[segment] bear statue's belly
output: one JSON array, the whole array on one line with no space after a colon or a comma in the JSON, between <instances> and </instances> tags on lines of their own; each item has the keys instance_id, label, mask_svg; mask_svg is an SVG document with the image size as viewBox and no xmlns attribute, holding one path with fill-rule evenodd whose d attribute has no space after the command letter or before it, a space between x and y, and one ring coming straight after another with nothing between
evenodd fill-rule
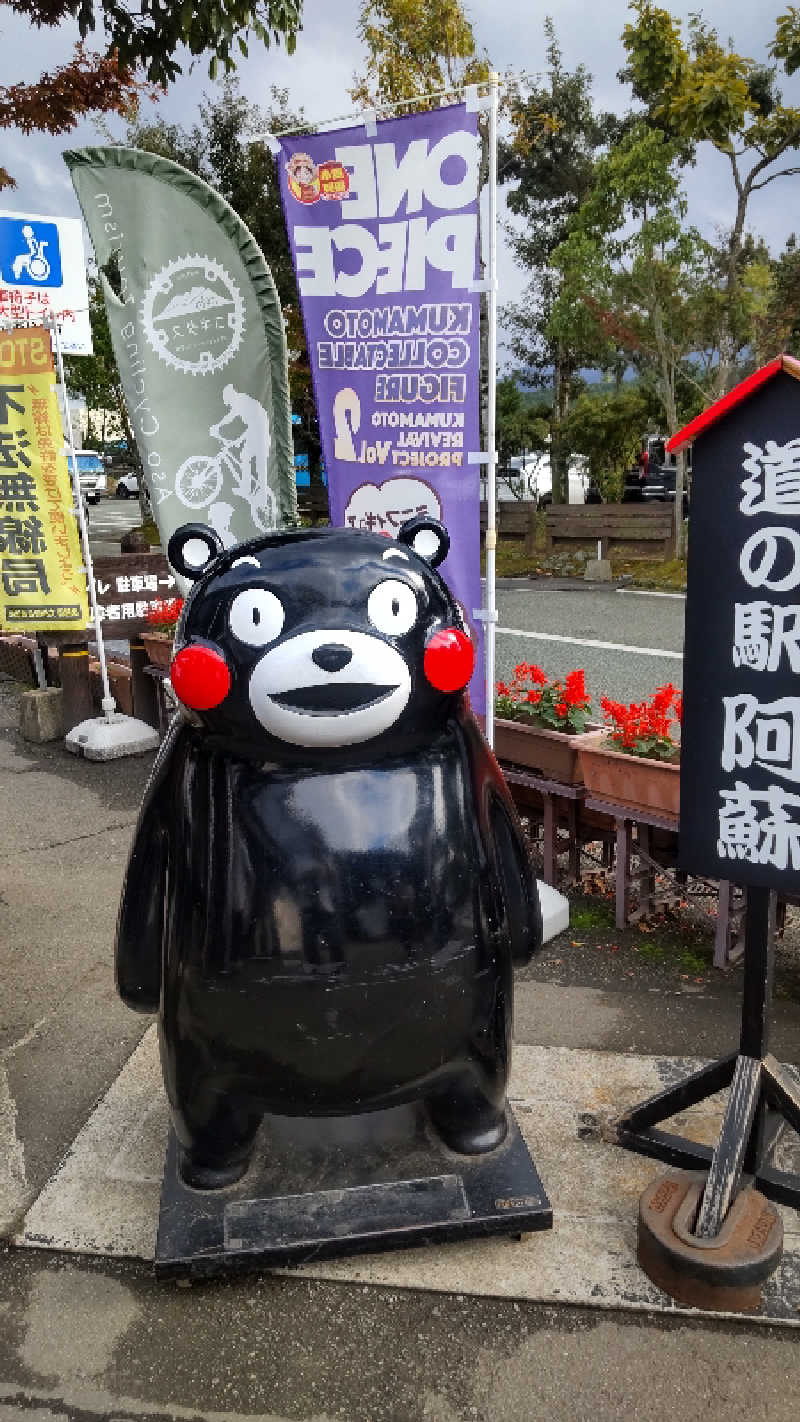
<instances>
[{"instance_id":1,"label":"bear statue's belly","mask_svg":"<svg viewBox=\"0 0 800 1422\"><path fill-rule=\"evenodd\" d=\"M220 1050L228 1057L222 1069L253 1079L253 1088L267 1095L274 1109L300 1101L332 1110L358 1099L391 1100L407 1084L424 1082L467 1051L467 1044L502 1029L504 992L483 931L474 834L460 762L453 751L391 768L292 776L241 765L232 779L230 830L225 894L209 894L194 853L183 865L183 910L173 919L165 1002L167 1035L196 1044L200 1056ZM208 871L222 884L219 864Z\"/></svg>"}]
</instances>

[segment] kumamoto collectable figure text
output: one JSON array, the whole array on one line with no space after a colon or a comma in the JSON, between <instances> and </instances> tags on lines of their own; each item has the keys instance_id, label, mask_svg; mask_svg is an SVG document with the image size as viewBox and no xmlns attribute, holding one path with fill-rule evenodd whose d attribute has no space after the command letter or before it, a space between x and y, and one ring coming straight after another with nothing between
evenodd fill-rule
<instances>
[{"instance_id":1,"label":"kumamoto collectable figure text","mask_svg":"<svg viewBox=\"0 0 800 1422\"><path fill-rule=\"evenodd\" d=\"M229 1185L246 1171L262 1116L347 1116L423 1099L437 1134L452 1151L474 1156L494 1149L505 1139L514 962L526 962L542 940L536 885L509 793L464 695L475 657L462 615L437 568L448 552L449 538L441 524L422 516L404 524L396 540L363 532L334 529L273 533L225 552L212 529L188 524L169 539L169 561L194 584L179 626L171 678L182 706L161 749L143 803L123 890L116 949L117 987L129 1007L158 1014L162 1063L186 1183L202 1190Z\"/></svg>"}]
</instances>

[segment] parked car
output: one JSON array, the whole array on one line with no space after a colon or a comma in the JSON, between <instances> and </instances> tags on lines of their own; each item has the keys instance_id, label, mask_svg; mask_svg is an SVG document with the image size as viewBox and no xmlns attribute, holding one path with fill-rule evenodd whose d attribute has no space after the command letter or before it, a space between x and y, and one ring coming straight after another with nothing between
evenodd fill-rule
<instances>
[{"instance_id":1,"label":"parked car","mask_svg":"<svg viewBox=\"0 0 800 1422\"><path fill-rule=\"evenodd\" d=\"M514 498L533 501L541 509L548 507L552 502L552 476L548 454L512 458L508 467L503 466L498 470L497 487L499 500ZM590 481L586 469L586 462L581 456L572 456L568 473L568 503L580 504L585 502ZM484 497L485 476L482 476L482 497Z\"/></svg>"},{"instance_id":2,"label":"parked car","mask_svg":"<svg viewBox=\"0 0 800 1422\"><path fill-rule=\"evenodd\" d=\"M75 455L77 465L80 491L87 504L96 504L107 489L107 482L104 464L98 452L78 450Z\"/></svg>"},{"instance_id":3,"label":"parked car","mask_svg":"<svg viewBox=\"0 0 800 1422\"><path fill-rule=\"evenodd\" d=\"M137 472L130 470L120 476L117 482L116 489L116 497L125 499L138 497L139 489L139 482Z\"/></svg>"}]
</instances>

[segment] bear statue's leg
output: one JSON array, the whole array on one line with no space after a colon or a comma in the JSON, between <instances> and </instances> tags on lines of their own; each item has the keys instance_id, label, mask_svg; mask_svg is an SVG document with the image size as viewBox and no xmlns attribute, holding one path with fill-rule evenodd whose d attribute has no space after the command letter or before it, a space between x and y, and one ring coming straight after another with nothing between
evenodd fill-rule
<instances>
[{"instance_id":1,"label":"bear statue's leg","mask_svg":"<svg viewBox=\"0 0 800 1422\"><path fill-rule=\"evenodd\" d=\"M473 1073L465 1069L463 1073L452 1078L448 1085L427 1097L426 1103L433 1126L447 1146L458 1153L470 1155L481 1154L492 1150L502 1143L507 1134L504 1083L486 1083L479 1085Z\"/></svg>"},{"instance_id":2,"label":"bear statue's leg","mask_svg":"<svg viewBox=\"0 0 800 1422\"><path fill-rule=\"evenodd\" d=\"M209 1085L194 1090L189 1098L173 1106L173 1119L180 1146L180 1174L186 1184L199 1189L219 1189L231 1184L242 1177L248 1168L262 1113L256 1112L246 1098L225 1093Z\"/></svg>"}]
</instances>

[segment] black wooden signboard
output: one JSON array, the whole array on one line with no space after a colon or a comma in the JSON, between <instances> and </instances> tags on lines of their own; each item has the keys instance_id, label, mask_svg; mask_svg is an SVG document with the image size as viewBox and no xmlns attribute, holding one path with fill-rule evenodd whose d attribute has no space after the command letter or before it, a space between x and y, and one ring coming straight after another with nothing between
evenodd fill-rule
<instances>
[{"instance_id":1,"label":"black wooden signboard","mask_svg":"<svg viewBox=\"0 0 800 1422\"><path fill-rule=\"evenodd\" d=\"M760 373L761 382L752 392L716 406L713 417L694 442L686 622L681 779L680 858L684 870L738 883L796 891L800 886L800 382L788 370L800 368L785 357Z\"/></svg>"},{"instance_id":2,"label":"black wooden signboard","mask_svg":"<svg viewBox=\"0 0 800 1422\"><path fill-rule=\"evenodd\" d=\"M160 602L170 600L179 595L175 577L162 553L133 553L115 557L99 558L93 561L98 602L104 635L110 638L126 638L147 629L147 611Z\"/></svg>"}]
</instances>

